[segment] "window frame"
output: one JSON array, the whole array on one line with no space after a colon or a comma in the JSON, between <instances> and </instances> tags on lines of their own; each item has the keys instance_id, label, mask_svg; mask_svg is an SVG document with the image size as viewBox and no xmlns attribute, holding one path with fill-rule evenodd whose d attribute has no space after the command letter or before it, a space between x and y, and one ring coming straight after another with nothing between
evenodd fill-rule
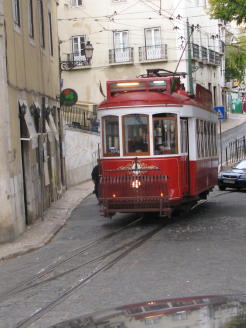
<instances>
[{"instance_id":1,"label":"window frame","mask_svg":"<svg viewBox=\"0 0 246 328\"><path fill-rule=\"evenodd\" d=\"M83 40L84 46L86 45L86 35L84 34L80 34L82 35L73 35L72 38L72 50L73 58L78 57L86 56L85 55L85 48L83 50L81 47L81 45L80 38L84 38L84 42ZM75 38L79 39L78 40L78 52L76 56L75 57L74 42ZM84 51L83 55L82 53L82 50Z\"/></svg>"},{"instance_id":2,"label":"window frame","mask_svg":"<svg viewBox=\"0 0 246 328\"><path fill-rule=\"evenodd\" d=\"M34 28L34 19L33 4L33 0L29 0L28 3L28 33L30 38L33 39L34 39L35 35Z\"/></svg>"},{"instance_id":3,"label":"window frame","mask_svg":"<svg viewBox=\"0 0 246 328\"><path fill-rule=\"evenodd\" d=\"M102 152L104 157L119 157L120 155L121 148L120 139L120 117L116 115L107 115L102 117ZM119 151L115 153L110 153L105 151L105 145L107 148L107 143L105 127L105 120L108 118L117 118L118 122L118 143Z\"/></svg>"},{"instance_id":4,"label":"window frame","mask_svg":"<svg viewBox=\"0 0 246 328\"><path fill-rule=\"evenodd\" d=\"M39 8L39 14L40 30L40 42L41 48L45 49L45 33L44 16L44 9L43 2L42 0L38 0Z\"/></svg>"},{"instance_id":5,"label":"window frame","mask_svg":"<svg viewBox=\"0 0 246 328\"><path fill-rule=\"evenodd\" d=\"M51 11L48 11L48 25L49 33L50 53L53 58L54 55L54 48L53 41L52 26L52 16Z\"/></svg>"},{"instance_id":6,"label":"window frame","mask_svg":"<svg viewBox=\"0 0 246 328\"><path fill-rule=\"evenodd\" d=\"M152 116L153 126L153 156L158 156L169 155L177 155L180 153L179 150L178 132L178 118L177 114L169 113L169 115L176 115L172 117L171 116L164 116L160 117L156 116ZM154 137L155 139L154 132L155 128L154 125L154 121L158 121L160 120L170 120L175 122L175 153L157 154L155 154L155 142ZM164 113L156 113L158 114L153 114L156 115L160 115ZM166 114L168 115L168 113Z\"/></svg>"},{"instance_id":7,"label":"window frame","mask_svg":"<svg viewBox=\"0 0 246 328\"><path fill-rule=\"evenodd\" d=\"M21 26L21 15L20 0L12 0L12 2L13 16L14 24L20 28Z\"/></svg>"},{"instance_id":8,"label":"window frame","mask_svg":"<svg viewBox=\"0 0 246 328\"><path fill-rule=\"evenodd\" d=\"M133 156L150 156L150 119L148 114L138 114L134 113L136 114L127 114L122 116L122 137L123 151L123 155L124 157ZM129 117L131 116L143 116L147 118L147 124L146 122L147 130L148 149L148 151L146 152L126 152L126 148L125 131L125 118Z\"/></svg>"},{"instance_id":9,"label":"window frame","mask_svg":"<svg viewBox=\"0 0 246 328\"><path fill-rule=\"evenodd\" d=\"M189 121L187 117L180 117L180 153L183 154L189 154ZM183 136L184 138L183 132L185 132L185 139L183 142ZM183 147L184 145L186 149L184 151ZM185 126L185 131L184 129ZM186 124L183 124L184 123Z\"/></svg>"}]
</instances>

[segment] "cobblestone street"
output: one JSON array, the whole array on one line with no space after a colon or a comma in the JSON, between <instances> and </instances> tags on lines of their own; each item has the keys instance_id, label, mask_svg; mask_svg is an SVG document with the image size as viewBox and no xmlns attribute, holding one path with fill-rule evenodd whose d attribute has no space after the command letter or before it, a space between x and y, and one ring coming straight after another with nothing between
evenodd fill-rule
<instances>
[{"instance_id":1,"label":"cobblestone street","mask_svg":"<svg viewBox=\"0 0 246 328\"><path fill-rule=\"evenodd\" d=\"M242 292L246 281L245 275L246 233L245 208L244 200L245 192L228 191L224 192L214 191L208 201L197 207L185 217L177 217L171 220L166 220L148 217L142 220L135 215L117 215L111 220L100 217L94 195L83 201L72 214L66 225L48 245L34 252L0 263L1 299L0 328L28 327L43 328L68 318L110 307L147 300L181 296ZM30 317L41 310L40 320L34 316L32 320L16 326L17 323ZM76 288L65 297L64 293L76 286ZM47 276L41 274L50 271ZM93 277L91 274L99 269ZM90 276L88 281L81 283Z\"/></svg>"}]
</instances>

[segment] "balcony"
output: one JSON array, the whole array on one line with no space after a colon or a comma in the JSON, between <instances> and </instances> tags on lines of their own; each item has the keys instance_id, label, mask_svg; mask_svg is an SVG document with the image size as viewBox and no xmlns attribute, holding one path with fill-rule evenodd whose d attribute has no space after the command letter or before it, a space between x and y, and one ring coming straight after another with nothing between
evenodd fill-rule
<instances>
[{"instance_id":1,"label":"balcony","mask_svg":"<svg viewBox=\"0 0 246 328\"><path fill-rule=\"evenodd\" d=\"M201 49L201 53L202 61L204 64L208 63L208 50L207 48L202 46Z\"/></svg>"},{"instance_id":2,"label":"balcony","mask_svg":"<svg viewBox=\"0 0 246 328\"><path fill-rule=\"evenodd\" d=\"M128 47L126 48L121 48L113 49L109 49L109 64L132 64L133 62L133 49L132 47Z\"/></svg>"},{"instance_id":3,"label":"balcony","mask_svg":"<svg viewBox=\"0 0 246 328\"><path fill-rule=\"evenodd\" d=\"M208 54L209 54L208 60L210 64L215 64L215 51L211 50L210 49Z\"/></svg>"},{"instance_id":4,"label":"balcony","mask_svg":"<svg viewBox=\"0 0 246 328\"><path fill-rule=\"evenodd\" d=\"M221 40L219 40L219 50L220 54L224 54L225 52L225 43Z\"/></svg>"},{"instance_id":5,"label":"balcony","mask_svg":"<svg viewBox=\"0 0 246 328\"><path fill-rule=\"evenodd\" d=\"M167 55L167 44L161 44L163 45L149 46L139 47L139 61L142 62L164 61L166 61L168 60Z\"/></svg>"},{"instance_id":6,"label":"balcony","mask_svg":"<svg viewBox=\"0 0 246 328\"><path fill-rule=\"evenodd\" d=\"M219 53L212 50L209 50L209 54L208 63L212 65L219 66L221 63L221 58Z\"/></svg>"},{"instance_id":7,"label":"balcony","mask_svg":"<svg viewBox=\"0 0 246 328\"><path fill-rule=\"evenodd\" d=\"M61 108L61 112L63 116L63 120L65 125L71 128L75 128L77 129L91 131L98 132L99 125L99 121L97 119L96 115L94 115L92 110L87 109L90 107L86 106L79 105L76 105L72 106L62 106Z\"/></svg>"},{"instance_id":8,"label":"balcony","mask_svg":"<svg viewBox=\"0 0 246 328\"><path fill-rule=\"evenodd\" d=\"M72 54L67 54L67 60L65 61L61 61L60 64L61 70L71 70L75 68L91 67L90 61L87 60L85 56L78 53L70 53Z\"/></svg>"},{"instance_id":9,"label":"balcony","mask_svg":"<svg viewBox=\"0 0 246 328\"><path fill-rule=\"evenodd\" d=\"M221 55L217 52L215 52L215 63L217 66L221 65Z\"/></svg>"},{"instance_id":10,"label":"balcony","mask_svg":"<svg viewBox=\"0 0 246 328\"><path fill-rule=\"evenodd\" d=\"M192 59L196 60L200 60L200 46L194 43L191 44L192 54Z\"/></svg>"}]
</instances>

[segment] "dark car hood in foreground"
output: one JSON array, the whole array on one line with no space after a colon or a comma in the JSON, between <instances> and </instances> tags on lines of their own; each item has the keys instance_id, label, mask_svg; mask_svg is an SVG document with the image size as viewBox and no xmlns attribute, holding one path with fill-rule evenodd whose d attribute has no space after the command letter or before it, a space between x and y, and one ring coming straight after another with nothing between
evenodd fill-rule
<instances>
[{"instance_id":1,"label":"dark car hood in foreground","mask_svg":"<svg viewBox=\"0 0 246 328\"><path fill-rule=\"evenodd\" d=\"M155 301L148 301L144 303L132 304L101 312L97 312L90 315L83 316L53 325L51 328L140 328L153 326L156 328L185 328L189 327L210 328L241 328L246 327L246 293L245 295L215 296L204 296L185 298L167 299Z\"/></svg>"}]
</instances>

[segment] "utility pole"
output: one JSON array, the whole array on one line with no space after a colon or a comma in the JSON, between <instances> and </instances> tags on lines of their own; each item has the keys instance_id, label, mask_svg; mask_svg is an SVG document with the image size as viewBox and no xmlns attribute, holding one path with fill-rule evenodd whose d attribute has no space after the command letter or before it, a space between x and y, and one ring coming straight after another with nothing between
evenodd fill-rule
<instances>
[{"instance_id":1,"label":"utility pole","mask_svg":"<svg viewBox=\"0 0 246 328\"><path fill-rule=\"evenodd\" d=\"M187 18L187 34L188 52L188 77L189 89L189 93L192 97L194 94L193 80L192 71L192 60L191 49L190 36L192 35L194 26L191 27L191 32L190 29L189 21Z\"/></svg>"}]
</instances>

